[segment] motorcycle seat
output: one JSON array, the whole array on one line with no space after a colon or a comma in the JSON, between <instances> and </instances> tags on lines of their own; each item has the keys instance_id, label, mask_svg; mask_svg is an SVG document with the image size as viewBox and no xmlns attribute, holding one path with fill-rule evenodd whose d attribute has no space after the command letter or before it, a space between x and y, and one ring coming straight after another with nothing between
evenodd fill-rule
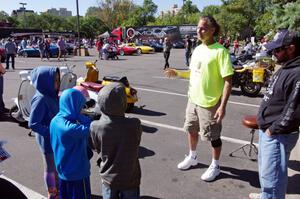
<instances>
[{"instance_id":1,"label":"motorcycle seat","mask_svg":"<svg viewBox=\"0 0 300 199\"><path fill-rule=\"evenodd\" d=\"M90 82L82 82L80 85L89 90L95 91L98 92L105 86L103 85L98 83Z\"/></svg>"},{"instance_id":2,"label":"motorcycle seat","mask_svg":"<svg viewBox=\"0 0 300 199\"><path fill-rule=\"evenodd\" d=\"M104 81L119 82L123 83L125 86L129 86L129 84L128 80L126 76L121 77L117 76L104 76L103 79Z\"/></svg>"},{"instance_id":3,"label":"motorcycle seat","mask_svg":"<svg viewBox=\"0 0 300 199\"><path fill-rule=\"evenodd\" d=\"M248 128L253 129L257 129L259 128L257 122L256 116L252 115L248 115L244 116L244 117L242 121L243 125Z\"/></svg>"}]
</instances>

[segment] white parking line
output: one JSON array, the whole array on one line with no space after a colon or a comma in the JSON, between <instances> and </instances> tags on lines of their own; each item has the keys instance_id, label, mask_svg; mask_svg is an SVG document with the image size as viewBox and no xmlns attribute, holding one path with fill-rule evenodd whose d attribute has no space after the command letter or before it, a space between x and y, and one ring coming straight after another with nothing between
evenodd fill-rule
<instances>
[{"instance_id":1,"label":"white parking line","mask_svg":"<svg viewBox=\"0 0 300 199\"><path fill-rule=\"evenodd\" d=\"M144 120L141 119L141 122L145 124L156 126L160 127L174 130L178 131L182 131L182 132L184 131L183 128L173 126L165 124L155 122ZM238 144L244 145L245 144L249 144L249 141L240 140L240 139L233 138L222 136L221 135L221 139L228 142ZM258 144L256 143L252 143L255 145L258 147Z\"/></svg>"},{"instance_id":2,"label":"white parking line","mask_svg":"<svg viewBox=\"0 0 300 199\"><path fill-rule=\"evenodd\" d=\"M46 197L28 188L13 180L3 175L0 175L0 179L1 178L5 179L13 184L21 190L21 192L23 192L27 198L32 199L46 199Z\"/></svg>"},{"instance_id":3,"label":"white parking line","mask_svg":"<svg viewBox=\"0 0 300 199\"><path fill-rule=\"evenodd\" d=\"M172 92L162 91L150 89L143 88L137 87L134 88L139 90L152 92L166 94L179 96L186 97L188 96L185 94L176 93ZM257 108L260 106L258 105L246 103L244 103L232 101L229 100L228 103L233 104L244 106L256 107Z\"/></svg>"}]
</instances>

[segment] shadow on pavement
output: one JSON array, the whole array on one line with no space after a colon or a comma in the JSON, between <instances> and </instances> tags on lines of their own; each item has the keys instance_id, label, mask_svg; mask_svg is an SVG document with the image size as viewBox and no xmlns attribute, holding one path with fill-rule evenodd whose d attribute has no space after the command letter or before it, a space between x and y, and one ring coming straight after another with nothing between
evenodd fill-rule
<instances>
[{"instance_id":1,"label":"shadow on pavement","mask_svg":"<svg viewBox=\"0 0 300 199\"><path fill-rule=\"evenodd\" d=\"M146 109L142 108L134 107L132 111L130 112L132 113L141 115L152 116L162 116L167 114L165 113L159 112Z\"/></svg>"},{"instance_id":2,"label":"shadow on pavement","mask_svg":"<svg viewBox=\"0 0 300 199\"><path fill-rule=\"evenodd\" d=\"M138 155L139 159L143 159L143 158L155 155L155 152L142 146L140 146L139 149Z\"/></svg>"},{"instance_id":3,"label":"shadow on pavement","mask_svg":"<svg viewBox=\"0 0 300 199\"><path fill-rule=\"evenodd\" d=\"M196 164L198 165L192 166L188 169L182 171L184 171L196 169L199 169L208 168L208 165L200 163Z\"/></svg>"},{"instance_id":4,"label":"shadow on pavement","mask_svg":"<svg viewBox=\"0 0 300 199\"><path fill-rule=\"evenodd\" d=\"M10 117L8 113L6 114L7 113L3 114L0 116L0 123L1 121L6 122L17 123L19 126L27 129L31 129L28 127L28 122L19 122L14 119L15 118Z\"/></svg>"},{"instance_id":5,"label":"shadow on pavement","mask_svg":"<svg viewBox=\"0 0 300 199\"><path fill-rule=\"evenodd\" d=\"M260 187L258 173L257 171L253 171L242 169L243 170L230 167L227 167L221 166L221 173L219 177L219 179L229 178L237 180L246 181L244 182L249 182L250 185L254 187L259 188ZM222 172L222 171L226 171L231 173L230 174Z\"/></svg>"},{"instance_id":6,"label":"shadow on pavement","mask_svg":"<svg viewBox=\"0 0 300 199\"><path fill-rule=\"evenodd\" d=\"M296 171L300 172L300 161L296 160L290 160L288 164L288 167L293 170Z\"/></svg>"},{"instance_id":7,"label":"shadow on pavement","mask_svg":"<svg viewBox=\"0 0 300 199\"><path fill-rule=\"evenodd\" d=\"M295 174L295 175L288 177L288 184L287 193L290 194L300 194L299 184L300 180L300 174Z\"/></svg>"},{"instance_id":8,"label":"shadow on pavement","mask_svg":"<svg viewBox=\"0 0 300 199\"><path fill-rule=\"evenodd\" d=\"M142 125L141 124L143 132L146 133L155 133L158 129L154 127L152 127L148 126Z\"/></svg>"}]
</instances>

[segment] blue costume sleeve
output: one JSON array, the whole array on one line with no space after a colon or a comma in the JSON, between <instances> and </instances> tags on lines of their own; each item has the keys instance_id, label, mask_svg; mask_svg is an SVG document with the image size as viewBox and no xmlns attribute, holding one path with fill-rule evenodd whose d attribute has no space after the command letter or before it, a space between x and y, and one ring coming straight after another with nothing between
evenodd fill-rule
<instances>
[{"instance_id":1,"label":"blue costume sleeve","mask_svg":"<svg viewBox=\"0 0 300 199\"><path fill-rule=\"evenodd\" d=\"M70 137L82 139L82 138L86 138L88 137L90 132L89 130L90 126L90 122L85 124L81 123L73 123L69 121L66 121L65 124L66 128L70 130L66 132Z\"/></svg>"},{"instance_id":2,"label":"blue costume sleeve","mask_svg":"<svg viewBox=\"0 0 300 199\"><path fill-rule=\"evenodd\" d=\"M46 106L39 98L37 99L33 99L31 106L31 110L29 123L29 127L35 132L43 136L49 136L49 124L43 124L43 120L45 116L46 112Z\"/></svg>"}]
</instances>

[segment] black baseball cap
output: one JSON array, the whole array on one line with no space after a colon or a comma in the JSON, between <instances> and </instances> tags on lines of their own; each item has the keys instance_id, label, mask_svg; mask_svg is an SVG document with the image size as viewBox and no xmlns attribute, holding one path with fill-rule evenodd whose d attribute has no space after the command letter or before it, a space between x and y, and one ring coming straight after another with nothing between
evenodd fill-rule
<instances>
[{"instance_id":1,"label":"black baseball cap","mask_svg":"<svg viewBox=\"0 0 300 199\"><path fill-rule=\"evenodd\" d=\"M290 45L297 36L297 32L288 30L286 29L280 29L275 35L272 41L271 41L264 45L267 50L269 52L277 48L279 48L285 46Z\"/></svg>"}]
</instances>

